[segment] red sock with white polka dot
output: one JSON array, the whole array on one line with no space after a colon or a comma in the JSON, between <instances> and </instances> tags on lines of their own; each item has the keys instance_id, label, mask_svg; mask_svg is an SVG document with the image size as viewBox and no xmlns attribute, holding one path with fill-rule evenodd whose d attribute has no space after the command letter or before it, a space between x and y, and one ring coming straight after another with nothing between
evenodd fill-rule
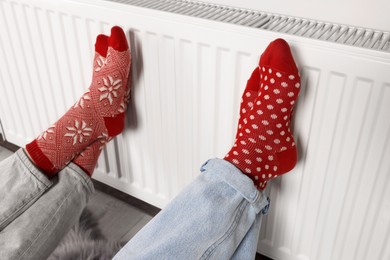
<instances>
[{"instance_id":1,"label":"red sock with white polka dot","mask_svg":"<svg viewBox=\"0 0 390 260\"><path fill-rule=\"evenodd\" d=\"M224 159L232 163L244 173L251 178L259 189L264 189L268 180L272 179L289 171L294 167L297 161L297 151L294 139L291 133L290 124L292 111L300 90L300 76L292 55L288 43L281 39L271 42L260 58L259 66L252 74L243 95L243 102L241 106L240 116L238 130L235 143ZM256 98L252 100L255 92Z\"/></svg>"},{"instance_id":2,"label":"red sock with white polka dot","mask_svg":"<svg viewBox=\"0 0 390 260\"><path fill-rule=\"evenodd\" d=\"M242 96L241 100L240 109L240 114L236 136L236 140L239 136L241 136L244 134L240 131L244 125L244 121L246 121L246 115L252 108L257 97L260 85L260 81L259 80L260 74L258 70L258 68L255 68L247 82L247 84Z\"/></svg>"},{"instance_id":3,"label":"red sock with white polka dot","mask_svg":"<svg viewBox=\"0 0 390 260\"><path fill-rule=\"evenodd\" d=\"M26 150L29 156L34 163L39 168L49 177L51 177L69 163L73 158L87 147L99 139L106 139L117 135L124 129L125 112L129 98L130 90L127 83L130 67L130 53L125 34L120 27L115 26L111 30L111 37L100 35L96 39L92 82L88 90L58 121L30 143L26 145Z\"/></svg>"}]
</instances>

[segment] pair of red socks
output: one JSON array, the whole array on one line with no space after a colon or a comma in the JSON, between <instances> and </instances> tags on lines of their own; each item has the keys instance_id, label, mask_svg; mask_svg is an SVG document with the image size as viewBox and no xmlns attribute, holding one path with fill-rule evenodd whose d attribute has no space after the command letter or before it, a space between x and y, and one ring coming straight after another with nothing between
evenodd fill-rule
<instances>
[{"instance_id":1,"label":"pair of red socks","mask_svg":"<svg viewBox=\"0 0 390 260\"><path fill-rule=\"evenodd\" d=\"M72 161L91 175L104 144L123 131L126 110L129 99L130 91L128 84L128 78L130 67L130 52L124 32L120 27L112 27L111 36L99 35L96 40L92 82L88 90L57 122L26 146L26 150L30 158L47 176L51 177ZM242 97L239 120L235 143L224 159L230 162L251 178L259 189L264 189L267 181L289 171L295 166L297 159L297 152L295 142L290 129L292 111L300 90L300 76L289 47L287 43L281 38L271 42L260 58L259 65L253 72L248 82Z\"/></svg>"},{"instance_id":2,"label":"pair of red socks","mask_svg":"<svg viewBox=\"0 0 390 260\"><path fill-rule=\"evenodd\" d=\"M98 35L96 40L92 82L88 90L81 97L59 120L26 146L26 150L32 161L50 178L72 161L91 175L104 144L124 130L125 112L129 101L130 89L128 85L128 79L130 67L130 53L125 34L120 27L116 26L111 29L111 36Z\"/></svg>"}]
</instances>

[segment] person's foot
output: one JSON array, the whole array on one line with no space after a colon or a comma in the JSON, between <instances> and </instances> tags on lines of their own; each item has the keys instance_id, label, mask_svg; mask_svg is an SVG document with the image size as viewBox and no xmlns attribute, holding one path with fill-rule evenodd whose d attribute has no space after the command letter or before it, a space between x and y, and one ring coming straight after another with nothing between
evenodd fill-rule
<instances>
[{"instance_id":1,"label":"person's foot","mask_svg":"<svg viewBox=\"0 0 390 260\"><path fill-rule=\"evenodd\" d=\"M125 34L120 27L115 26L111 30L111 36L99 35L96 40L92 82L87 92L83 94L79 100L53 125L46 130L34 140L30 143L26 145L26 150L29 156L38 168L40 168L47 176L51 177L66 165L78 154L99 139L106 140L115 136L122 132L124 128L125 114L130 94L130 89L128 86L128 79L130 67L130 53Z\"/></svg>"},{"instance_id":2,"label":"person's foot","mask_svg":"<svg viewBox=\"0 0 390 260\"><path fill-rule=\"evenodd\" d=\"M300 90L300 76L287 42L281 39L277 39L269 44L267 48L261 56L258 68L252 74L243 95L243 101L241 105L239 123L235 143L224 159L232 163L244 173L251 178L259 189L264 189L268 180L272 179L289 171L294 167L297 161L297 151L294 139L290 129L292 111Z\"/></svg>"}]
</instances>

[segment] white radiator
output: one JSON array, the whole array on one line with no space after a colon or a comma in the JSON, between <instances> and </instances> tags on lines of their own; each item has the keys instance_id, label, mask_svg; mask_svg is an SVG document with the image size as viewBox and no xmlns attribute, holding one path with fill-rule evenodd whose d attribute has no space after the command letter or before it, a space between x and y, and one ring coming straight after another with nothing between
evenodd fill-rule
<instances>
[{"instance_id":1,"label":"white radiator","mask_svg":"<svg viewBox=\"0 0 390 260\"><path fill-rule=\"evenodd\" d=\"M161 208L199 173L198 168L208 158L223 157L232 144L235 132L240 98L246 82L261 53L271 40L281 36L289 42L302 74L302 90L296 113L294 127L299 149L299 163L293 171L271 184L269 190L272 202L271 210L263 224L258 251L275 259L341 259L345 260L390 259L390 72L389 33L269 14L187 1L118 1L126 4L100 0L0 0L0 117L3 131L8 141L22 146L36 136L68 109L85 90L90 82L94 40L98 33L108 33L111 25L120 25L128 32L133 58L132 70L133 98L128 114L128 126L124 133L109 144L100 160L94 178Z\"/></svg>"}]
</instances>

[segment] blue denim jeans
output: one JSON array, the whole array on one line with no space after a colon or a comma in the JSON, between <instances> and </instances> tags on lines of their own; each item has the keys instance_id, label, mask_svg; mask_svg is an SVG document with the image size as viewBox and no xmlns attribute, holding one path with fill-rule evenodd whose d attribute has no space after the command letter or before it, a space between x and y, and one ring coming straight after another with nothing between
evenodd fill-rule
<instances>
[{"instance_id":1,"label":"blue denim jeans","mask_svg":"<svg viewBox=\"0 0 390 260\"><path fill-rule=\"evenodd\" d=\"M268 211L269 201L267 196L257 190L251 180L240 172L237 168L225 160L213 159L205 163L201 168L201 174L175 198L137 234L125 246L115 257L114 260L125 259L243 259L254 259L255 257L262 215Z\"/></svg>"},{"instance_id":2,"label":"blue denim jeans","mask_svg":"<svg viewBox=\"0 0 390 260\"><path fill-rule=\"evenodd\" d=\"M262 215L268 210L269 202L268 198L254 187L253 182L227 161L214 159L205 163L201 168L202 174L188 186L152 220L116 255L115 259L254 259L256 250ZM28 159L23 150L19 151L0 163L0 245L1 259L46 259L77 220L94 189L89 177L76 165L71 163L54 178L49 180Z\"/></svg>"}]
</instances>

